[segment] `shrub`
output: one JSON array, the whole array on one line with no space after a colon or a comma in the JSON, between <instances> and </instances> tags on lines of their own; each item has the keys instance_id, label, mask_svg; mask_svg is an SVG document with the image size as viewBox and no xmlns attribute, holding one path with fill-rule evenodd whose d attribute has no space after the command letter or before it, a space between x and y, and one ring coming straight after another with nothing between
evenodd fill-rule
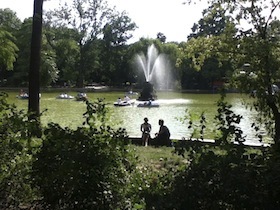
<instances>
[{"instance_id":1,"label":"shrub","mask_svg":"<svg viewBox=\"0 0 280 210\"><path fill-rule=\"evenodd\" d=\"M29 131L34 125L34 121L28 121L28 116L22 110L18 110L15 106L7 103L6 99L8 95L4 93L0 93L0 168L0 209L13 209L18 208L18 206L24 203L30 203L35 198L33 189L31 187L30 176L30 172L32 160L32 154L34 151L34 143L29 135Z\"/></svg>"},{"instance_id":2,"label":"shrub","mask_svg":"<svg viewBox=\"0 0 280 210\"><path fill-rule=\"evenodd\" d=\"M269 166L268 162L271 152L270 148L264 148L250 149L243 145L245 138L238 125L243 116L234 114L231 110L231 106L224 102L224 96L218 103L217 123L220 134L216 140L214 145L209 146L204 144L187 144L186 140L177 144L176 153L183 155L187 152L190 163L187 168L176 176L169 199L172 203L172 209L266 209L268 206L274 209L278 207L276 196L272 198L271 194L278 195L279 193L275 191L266 177L270 174L274 183L279 183L279 176L275 175L279 169ZM233 144L234 140L238 145ZM269 174L270 169L274 169Z\"/></svg>"},{"instance_id":3,"label":"shrub","mask_svg":"<svg viewBox=\"0 0 280 210\"><path fill-rule=\"evenodd\" d=\"M41 150L37 153L33 166L34 183L39 186L46 209L48 205L52 209L112 209L121 208L125 203L125 199L126 187L129 181L127 178L127 173L134 168L127 148L128 138L125 129L121 129L115 130L106 124L106 108L103 100L99 100L93 103L87 102L87 107L85 127L80 127L75 130L68 128L63 128L56 124L50 123L44 133L43 142Z\"/></svg>"}]
</instances>

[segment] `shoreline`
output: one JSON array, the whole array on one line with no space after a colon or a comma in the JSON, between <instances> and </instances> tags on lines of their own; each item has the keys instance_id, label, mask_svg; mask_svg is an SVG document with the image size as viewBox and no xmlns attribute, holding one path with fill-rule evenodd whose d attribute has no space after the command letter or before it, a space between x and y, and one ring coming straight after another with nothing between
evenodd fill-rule
<instances>
[{"instance_id":1,"label":"shoreline","mask_svg":"<svg viewBox=\"0 0 280 210\"><path fill-rule=\"evenodd\" d=\"M73 92L126 92L131 91L132 88L128 87L114 87L98 85L99 86L87 86L83 88L69 87L48 87L40 88L40 91L47 92L53 92L57 91L66 92L72 91ZM202 94L220 94L219 90L214 90L194 89L168 89L164 90L155 90L158 92L178 92L183 93ZM0 87L1 92L2 91L18 91L22 89L24 90L28 90L28 87ZM230 91L226 91L226 93L240 93L236 90L228 90ZM141 89L135 87L133 92L141 92Z\"/></svg>"},{"instance_id":2,"label":"shoreline","mask_svg":"<svg viewBox=\"0 0 280 210\"><path fill-rule=\"evenodd\" d=\"M171 141L176 144L176 142L184 141L185 143L190 145L195 144L206 145L213 146L217 146L214 139L209 139L197 140L177 139L171 138ZM246 147L257 148L264 147L268 147L272 146L270 144L262 143L244 142L244 144L242 144ZM136 145L140 145L142 144L142 140L141 137L129 136L128 138L131 143ZM235 142L236 143L232 143L236 146L240 146L239 144ZM150 144L149 146L151 146Z\"/></svg>"}]
</instances>

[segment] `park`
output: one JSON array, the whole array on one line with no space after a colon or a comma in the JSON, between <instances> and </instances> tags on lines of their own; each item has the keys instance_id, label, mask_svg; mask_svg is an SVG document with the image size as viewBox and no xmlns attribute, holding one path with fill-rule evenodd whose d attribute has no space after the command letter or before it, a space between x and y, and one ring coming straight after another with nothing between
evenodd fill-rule
<instances>
[{"instance_id":1,"label":"park","mask_svg":"<svg viewBox=\"0 0 280 210\"><path fill-rule=\"evenodd\" d=\"M52 210L69 209L222 209L279 209L280 159L280 86L279 33L280 22L274 12L279 10L280 2L257 1L251 4L241 1L212 1L199 22L194 24L191 35L186 34L186 42L167 42L164 34L160 32L153 38L141 38L136 43L127 44L137 25L126 14L109 7L104 0L78 0L51 11L43 11L43 0L34 1L34 16L21 21L17 18L16 13L9 9L0 9L0 39L4 43L0 50L0 171L0 209L48 209ZM150 136L154 138L160 127L159 120L163 119L170 132L171 145L141 145L141 126L145 117L151 124ZM247 21L251 28L243 29L239 24L241 19Z\"/></svg>"}]
</instances>

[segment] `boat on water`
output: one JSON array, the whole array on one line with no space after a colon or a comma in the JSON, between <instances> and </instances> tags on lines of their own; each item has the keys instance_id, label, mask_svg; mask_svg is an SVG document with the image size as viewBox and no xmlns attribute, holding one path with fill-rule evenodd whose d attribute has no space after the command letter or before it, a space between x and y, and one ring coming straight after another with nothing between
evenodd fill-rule
<instances>
[{"instance_id":1,"label":"boat on water","mask_svg":"<svg viewBox=\"0 0 280 210\"><path fill-rule=\"evenodd\" d=\"M29 97L30 96L26 93L23 93L16 96L18 99L28 99Z\"/></svg>"},{"instance_id":2,"label":"boat on water","mask_svg":"<svg viewBox=\"0 0 280 210\"><path fill-rule=\"evenodd\" d=\"M127 100L122 100L119 98L115 103L114 101L114 106L130 106L135 104L135 100L131 99Z\"/></svg>"},{"instance_id":3,"label":"boat on water","mask_svg":"<svg viewBox=\"0 0 280 210\"><path fill-rule=\"evenodd\" d=\"M145 107L149 108L154 107L159 107L159 103L158 103L155 101L143 101L145 102L138 103L137 107Z\"/></svg>"},{"instance_id":4,"label":"boat on water","mask_svg":"<svg viewBox=\"0 0 280 210\"><path fill-rule=\"evenodd\" d=\"M135 104L135 99L132 99L126 95L123 100L120 98L119 97L115 103L114 101L114 106L130 106Z\"/></svg>"},{"instance_id":5,"label":"boat on water","mask_svg":"<svg viewBox=\"0 0 280 210\"><path fill-rule=\"evenodd\" d=\"M20 94L16 96L16 98L21 99L29 99L29 94L25 92L21 92ZM39 98L41 98L41 93L39 93Z\"/></svg>"},{"instance_id":6,"label":"boat on water","mask_svg":"<svg viewBox=\"0 0 280 210\"><path fill-rule=\"evenodd\" d=\"M19 93L19 95L15 96L19 99L28 99L29 98L29 94L25 91L22 89L21 89Z\"/></svg>"},{"instance_id":7,"label":"boat on water","mask_svg":"<svg viewBox=\"0 0 280 210\"><path fill-rule=\"evenodd\" d=\"M76 100L79 101L87 101L88 99L87 94L82 92L79 92L76 97Z\"/></svg>"},{"instance_id":8,"label":"boat on water","mask_svg":"<svg viewBox=\"0 0 280 210\"><path fill-rule=\"evenodd\" d=\"M60 99L74 99L74 96L69 95L66 93L62 93L55 98Z\"/></svg>"},{"instance_id":9,"label":"boat on water","mask_svg":"<svg viewBox=\"0 0 280 210\"><path fill-rule=\"evenodd\" d=\"M114 106L129 106L134 105L134 102L128 101L123 101L121 102L114 102Z\"/></svg>"}]
</instances>

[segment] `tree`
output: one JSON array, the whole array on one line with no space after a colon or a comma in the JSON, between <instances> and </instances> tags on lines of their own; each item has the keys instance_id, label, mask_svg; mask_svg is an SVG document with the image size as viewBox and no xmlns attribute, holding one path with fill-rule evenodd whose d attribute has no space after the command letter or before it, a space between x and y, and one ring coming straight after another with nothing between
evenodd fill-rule
<instances>
[{"instance_id":1,"label":"tree","mask_svg":"<svg viewBox=\"0 0 280 210\"><path fill-rule=\"evenodd\" d=\"M15 12L8 8L4 9L0 9L0 27L11 33L13 33L18 30L20 29L21 25L21 21L17 16Z\"/></svg>"},{"instance_id":2,"label":"tree","mask_svg":"<svg viewBox=\"0 0 280 210\"><path fill-rule=\"evenodd\" d=\"M202 11L203 17L198 22L193 25L192 29L193 33L188 36L189 41L181 44L182 56L179 57L177 65L183 64L183 60L188 63L190 59L192 62L191 68L187 66L186 71L183 71L185 76L184 80L182 81L182 85L191 88L215 89L216 88L215 84L217 80L221 84L225 79L225 77L229 76L233 73L231 59L227 57L222 57L222 51L227 51L231 46L226 41L231 38L233 44L234 42L234 36L236 32L235 25L222 7L218 4L214 4ZM186 54L187 58L183 58ZM223 46L219 45L221 42Z\"/></svg>"},{"instance_id":3,"label":"tree","mask_svg":"<svg viewBox=\"0 0 280 210\"><path fill-rule=\"evenodd\" d=\"M278 31L274 23L277 18L275 14L280 5L280 1L268 1L263 0L255 1L245 1L241 0L233 1L225 0L219 1L213 0L209 3L216 5L225 9L230 17L237 25L246 22L246 29L240 27L238 33L227 33L227 31L215 38L211 37L206 39L201 39L200 45L193 48L191 53L195 66L200 68L202 63L210 56L215 56L220 59L226 59L234 64L236 70L238 70L234 81L241 89L247 93L251 92L256 89L256 101L254 106L264 121L272 135L276 146L280 146L280 113L279 109L280 101L279 93L274 92L272 86L279 81L280 62L279 57L279 38ZM242 69L242 74L238 73L245 63L248 68Z\"/></svg>"},{"instance_id":4,"label":"tree","mask_svg":"<svg viewBox=\"0 0 280 210\"><path fill-rule=\"evenodd\" d=\"M13 68L14 63L16 60L18 48L15 44L15 37L10 33L0 28L0 41L1 45L0 52L0 70L3 69L12 70Z\"/></svg>"},{"instance_id":5,"label":"tree","mask_svg":"<svg viewBox=\"0 0 280 210\"><path fill-rule=\"evenodd\" d=\"M226 10L223 9L220 5L214 4L210 6L206 9L204 9L202 13L203 17L198 21L199 22L194 24L192 28L192 32L188 37L188 39L200 37L215 36L217 36L223 33L226 27L226 25L230 23L229 18L226 14Z\"/></svg>"},{"instance_id":6,"label":"tree","mask_svg":"<svg viewBox=\"0 0 280 210\"><path fill-rule=\"evenodd\" d=\"M80 55L80 51L78 43L79 39L79 33L77 30L62 26L61 27L52 25L51 18L44 22L44 33L47 42L50 47L55 54L56 63L58 71L58 78L56 82L61 85L67 83L68 85L75 84L78 72L76 70L77 60L79 60Z\"/></svg>"},{"instance_id":7,"label":"tree","mask_svg":"<svg viewBox=\"0 0 280 210\"><path fill-rule=\"evenodd\" d=\"M32 26L32 18L27 18L29 19L25 19L20 28L15 34L16 38L17 38L16 43L19 49L17 59L12 76L9 81L10 84L14 86L20 86L24 87L28 86L28 82L30 55L31 46ZM44 34L42 37L41 58L42 61L40 67L40 86L46 86L51 84L51 83L56 81L58 74L58 70L55 62L56 56L55 52L51 48L46 40L46 36ZM44 28L43 31L47 31Z\"/></svg>"},{"instance_id":8,"label":"tree","mask_svg":"<svg viewBox=\"0 0 280 210\"><path fill-rule=\"evenodd\" d=\"M92 45L96 39L100 38L102 34L102 29L108 20L108 16L112 11L108 6L106 0L73 0L73 2L70 6L66 3L59 8L50 13L47 17L51 17L52 26L57 27L66 27L75 29L78 33L78 44L80 53L80 57L77 62L76 66L78 78L76 84L79 87L83 87L84 81L86 76L86 72L91 70L87 68L87 62L90 61L86 59L90 49L92 49Z\"/></svg>"},{"instance_id":9,"label":"tree","mask_svg":"<svg viewBox=\"0 0 280 210\"><path fill-rule=\"evenodd\" d=\"M103 29L103 40L105 40L109 45L114 46L121 46L125 45L128 40L132 37L131 31L134 31L136 27L135 23L131 21L131 17L130 19L125 12L121 13L117 12L111 14L106 24Z\"/></svg>"},{"instance_id":10,"label":"tree","mask_svg":"<svg viewBox=\"0 0 280 210\"><path fill-rule=\"evenodd\" d=\"M105 71L102 74L106 82L111 82L124 83L130 79L128 77L130 74L127 67L127 60L123 58L125 58L127 50L127 46L125 46L126 42L132 37L131 31L135 30L136 26L126 14L125 12L113 14L108 23L104 26L103 31L104 36L103 37L101 49L100 62L102 66Z\"/></svg>"},{"instance_id":11,"label":"tree","mask_svg":"<svg viewBox=\"0 0 280 210\"><path fill-rule=\"evenodd\" d=\"M0 9L0 41L1 45L0 52L0 72L4 72L6 70L13 70L15 61L16 61L17 56L18 48L16 44L15 32L20 28L21 22L13 11L9 9Z\"/></svg>"},{"instance_id":12,"label":"tree","mask_svg":"<svg viewBox=\"0 0 280 210\"><path fill-rule=\"evenodd\" d=\"M41 61L42 60L40 68L41 73L40 74L40 86L44 86L45 87L57 81L59 76L59 70L56 63L56 59L57 55L56 53L51 47L48 43L44 34L42 37Z\"/></svg>"},{"instance_id":13,"label":"tree","mask_svg":"<svg viewBox=\"0 0 280 210\"><path fill-rule=\"evenodd\" d=\"M11 78L8 79L9 84L13 86L28 87L28 79L30 64L30 56L31 44L32 24L32 18L28 18L23 21L23 22L19 30L17 31L16 35L17 41L16 39L16 44L19 48L18 55L15 65L13 73Z\"/></svg>"},{"instance_id":14,"label":"tree","mask_svg":"<svg viewBox=\"0 0 280 210\"><path fill-rule=\"evenodd\" d=\"M118 53L122 52L124 44L133 36L129 33L136 28L135 24L131 20L124 12L120 13L116 12L115 8L110 8L108 5L106 0L74 0L72 4L68 5L68 4L63 5L59 8L47 14L48 21L50 26L58 30L64 28L72 29L77 35L73 40L78 43L79 53L79 57L74 66L76 73L72 74L77 76L76 86L82 87L86 81L105 81L107 82L111 79L112 73L108 78L103 70L114 71L117 69L114 63L110 63L111 66L108 69L109 61L104 62L104 57L108 56L108 52L113 52L110 56L113 62L121 60L113 56L122 56ZM103 66L104 63L108 66Z\"/></svg>"},{"instance_id":15,"label":"tree","mask_svg":"<svg viewBox=\"0 0 280 210\"><path fill-rule=\"evenodd\" d=\"M34 0L33 26L32 29L31 50L30 57L29 84L29 96L28 111L30 114L30 119L34 119L38 120L40 113L39 101L40 85L40 74L41 48L42 26L42 18L43 4L43 0Z\"/></svg>"},{"instance_id":16,"label":"tree","mask_svg":"<svg viewBox=\"0 0 280 210\"><path fill-rule=\"evenodd\" d=\"M158 34L157 32L157 39L158 39L163 43L167 42L166 41L166 37L163 33L159 32Z\"/></svg>"}]
</instances>

